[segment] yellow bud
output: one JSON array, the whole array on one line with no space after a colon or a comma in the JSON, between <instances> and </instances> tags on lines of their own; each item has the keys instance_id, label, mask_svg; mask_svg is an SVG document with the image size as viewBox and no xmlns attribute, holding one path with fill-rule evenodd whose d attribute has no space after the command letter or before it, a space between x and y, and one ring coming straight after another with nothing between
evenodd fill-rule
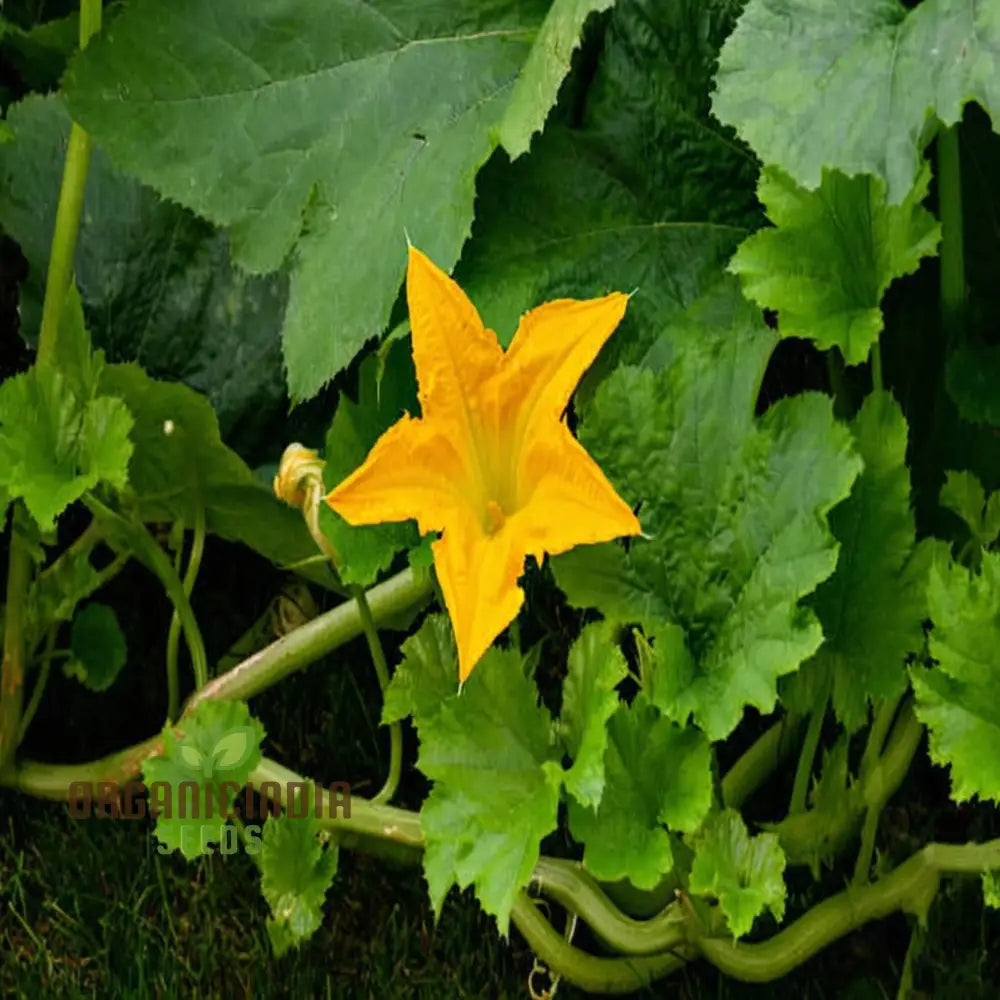
<instances>
[{"instance_id":1,"label":"yellow bud","mask_svg":"<svg viewBox=\"0 0 1000 1000\"><path fill-rule=\"evenodd\" d=\"M275 495L291 506L302 509L306 503L311 482L322 488L323 460L318 457L318 452L299 443L292 443L285 448L279 466L278 474L274 478L273 487Z\"/></svg>"}]
</instances>

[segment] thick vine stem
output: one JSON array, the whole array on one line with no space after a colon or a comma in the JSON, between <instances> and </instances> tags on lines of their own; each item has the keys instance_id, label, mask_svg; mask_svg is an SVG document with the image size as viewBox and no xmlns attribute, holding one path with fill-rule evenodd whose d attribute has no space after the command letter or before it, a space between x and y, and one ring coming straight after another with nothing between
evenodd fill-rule
<instances>
[{"instance_id":1,"label":"thick vine stem","mask_svg":"<svg viewBox=\"0 0 1000 1000\"><path fill-rule=\"evenodd\" d=\"M630 955L651 955L680 947L685 941L684 917L673 900L658 915L646 920L635 919L621 912L579 862L542 856L533 870L531 885L547 897L557 902L567 910L580 916L605 945L620 953Z\"/></svg>"},{"instance_id":2,"label":"thick vine stem","mask_svg":"<svg viewBox=\"0 0 1000 1000\"><path fill-rule=\"evenodd\" d=\"M246 700L361 634L362 626L357 602L347 601L288 633L219 676L191 695L182 714L182 718L204 700ZM0 784L11 786L35 797L65 801L69 785L76 781L107 781L123 785L137 778L145 759L162 751L161 735L157 734L144 741L97 761L75 765L57 765L26 761L0 770ZM368 592L368 604L376 621L386 620L426 603L432 592L429 574L407 569L373 588Z\"/></svg>"},{"instance_id":3,"label":"thick vine stem","mask_svg":"<svg viewBox=\"0 0 1000 1000\"><path fill-rule=\"evenodd\" d=\"M59 328L66 296L73 277L75 256L92 148L90 137L75 121L71 126L49 260L36 360L39 365L51 364L57 355ZM81 0L79 35L79 46L82 50L100 29L102 16L102 0Z\"/></svg>"},{"instance_id":4,"label":"thick vine stem","mask_svg":"<svg viewBox=\"0 0 1000 1000\"><path fill-rule=\"evenodd\" d=\"M575 947L556 931L527 894L521 891L516 898L511 911L511 919L536 955L560 978L588 992L607 995L621 995L635 992L678 969L697 953L685 944L675 952L653 955L618 958L597 957Z\"/></svg>"},{"instance_id":5,"label":"thick vine stem","mask_svg":"<svg viewBox=\"0 0 1000 1000\"><path fill-rule=\"evenodd\" d=\"M1000 839L978 844L953 845L933 843L927 845L878 882L863 886L853 886L815 906L793 923L765 942L741 943L719 938L703 938L696 941L698 952L725 974L744 981L769 982L784 976L837 939L869 922L901 910L923 921L943 875L978 875L985 871L1000 869Z\"/></svg>"},{"instance_id":6,"label":"thick vine stem","mask_svg":"<svg viewBox=\"0 0 1000 1000\"><path fill-rule=\"evenodd\" d=\"M11 540L6 589L7 600L3 623L3 656L0 668L0 771L10 762L17 748L20 729L25 675L25 619L27 594L30 584L33 565L30 547L24 535L24 522L28 515L19 501L13 508L11 523Z\"/></svg>"}]
</instances>

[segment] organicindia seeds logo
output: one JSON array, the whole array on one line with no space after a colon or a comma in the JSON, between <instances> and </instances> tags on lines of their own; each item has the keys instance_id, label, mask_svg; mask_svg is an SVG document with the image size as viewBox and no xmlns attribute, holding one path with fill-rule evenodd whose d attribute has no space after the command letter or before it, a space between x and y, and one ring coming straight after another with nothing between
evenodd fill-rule
<instances>
[{"instance_id":1,"label":"organicindia seeds logo","mask_svg":"<svg viewBox=\"0 0 1000 1000\"><path fill-rule=\"evenodd\" d=\"M235 726L207 739L208 733L217 726L194 724L185 736L167 735L163 755L151 758L144 767L144 781L131 781L121 785L115 781L70 783L66 797L71 818L143 820L148 815L155 818L159 853L166 854L179 848L186 857L213 852L215 844L222 855L237 853L241 837L247 854L260 852L261 823L282 813L289 818L350 818L350 784L336 781L325 786L309 781L249 780L249 774L261 762L259 744L264 733L255 719L250 724ZM237 801L237 795L246 788L245 804Z\"/></svg>"}]
</instances>

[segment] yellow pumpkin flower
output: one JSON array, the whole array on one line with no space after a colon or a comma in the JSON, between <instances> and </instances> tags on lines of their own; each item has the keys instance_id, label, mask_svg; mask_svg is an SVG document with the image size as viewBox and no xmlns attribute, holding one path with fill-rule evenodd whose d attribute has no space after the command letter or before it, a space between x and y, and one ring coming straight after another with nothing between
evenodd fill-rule
<instances>
[{"instance_id":1,"label":"yellow pumpkin flower","mask_svg":"<svg viewBox=\"0 0 1000 1000\"><path fill-rule=\"evenodd\" d=\"M577 383L624 315L628 299L622 292L591 300L556 300L526 312L506 353L459 286L421 252L410 246L406 287L422 417L404 416L378 439L364 463L324 498L331 508L353 526L416 519L421 533L442 532L432 546L435 567L457 641L460 682L464 682L492 642L516 616L525 598L518 581L528 555L560 554L574 547L642 533L639 521L566 426L564 412Z\"/></svg>"}]
</instances>

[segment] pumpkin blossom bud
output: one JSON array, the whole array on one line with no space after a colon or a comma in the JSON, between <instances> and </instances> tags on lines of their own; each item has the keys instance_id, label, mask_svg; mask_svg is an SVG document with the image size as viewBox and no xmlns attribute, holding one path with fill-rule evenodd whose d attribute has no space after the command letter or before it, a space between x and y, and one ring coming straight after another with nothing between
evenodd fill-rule
<instances>
[{"instance_id":1,"label":"pumpkin blossom bud","mask_svg":"<svg viewBox=\"0 0 1000 1000\"><path fill-rule=\"evenodd\" d=\"M318 457L318 452L299 443L292 443L285 448L279 466L279 470L273 481L274 494L291 506L301 510L307 504L311 485L323 486L322 479L324 461Z\"/></svg>"}]
</instances>

